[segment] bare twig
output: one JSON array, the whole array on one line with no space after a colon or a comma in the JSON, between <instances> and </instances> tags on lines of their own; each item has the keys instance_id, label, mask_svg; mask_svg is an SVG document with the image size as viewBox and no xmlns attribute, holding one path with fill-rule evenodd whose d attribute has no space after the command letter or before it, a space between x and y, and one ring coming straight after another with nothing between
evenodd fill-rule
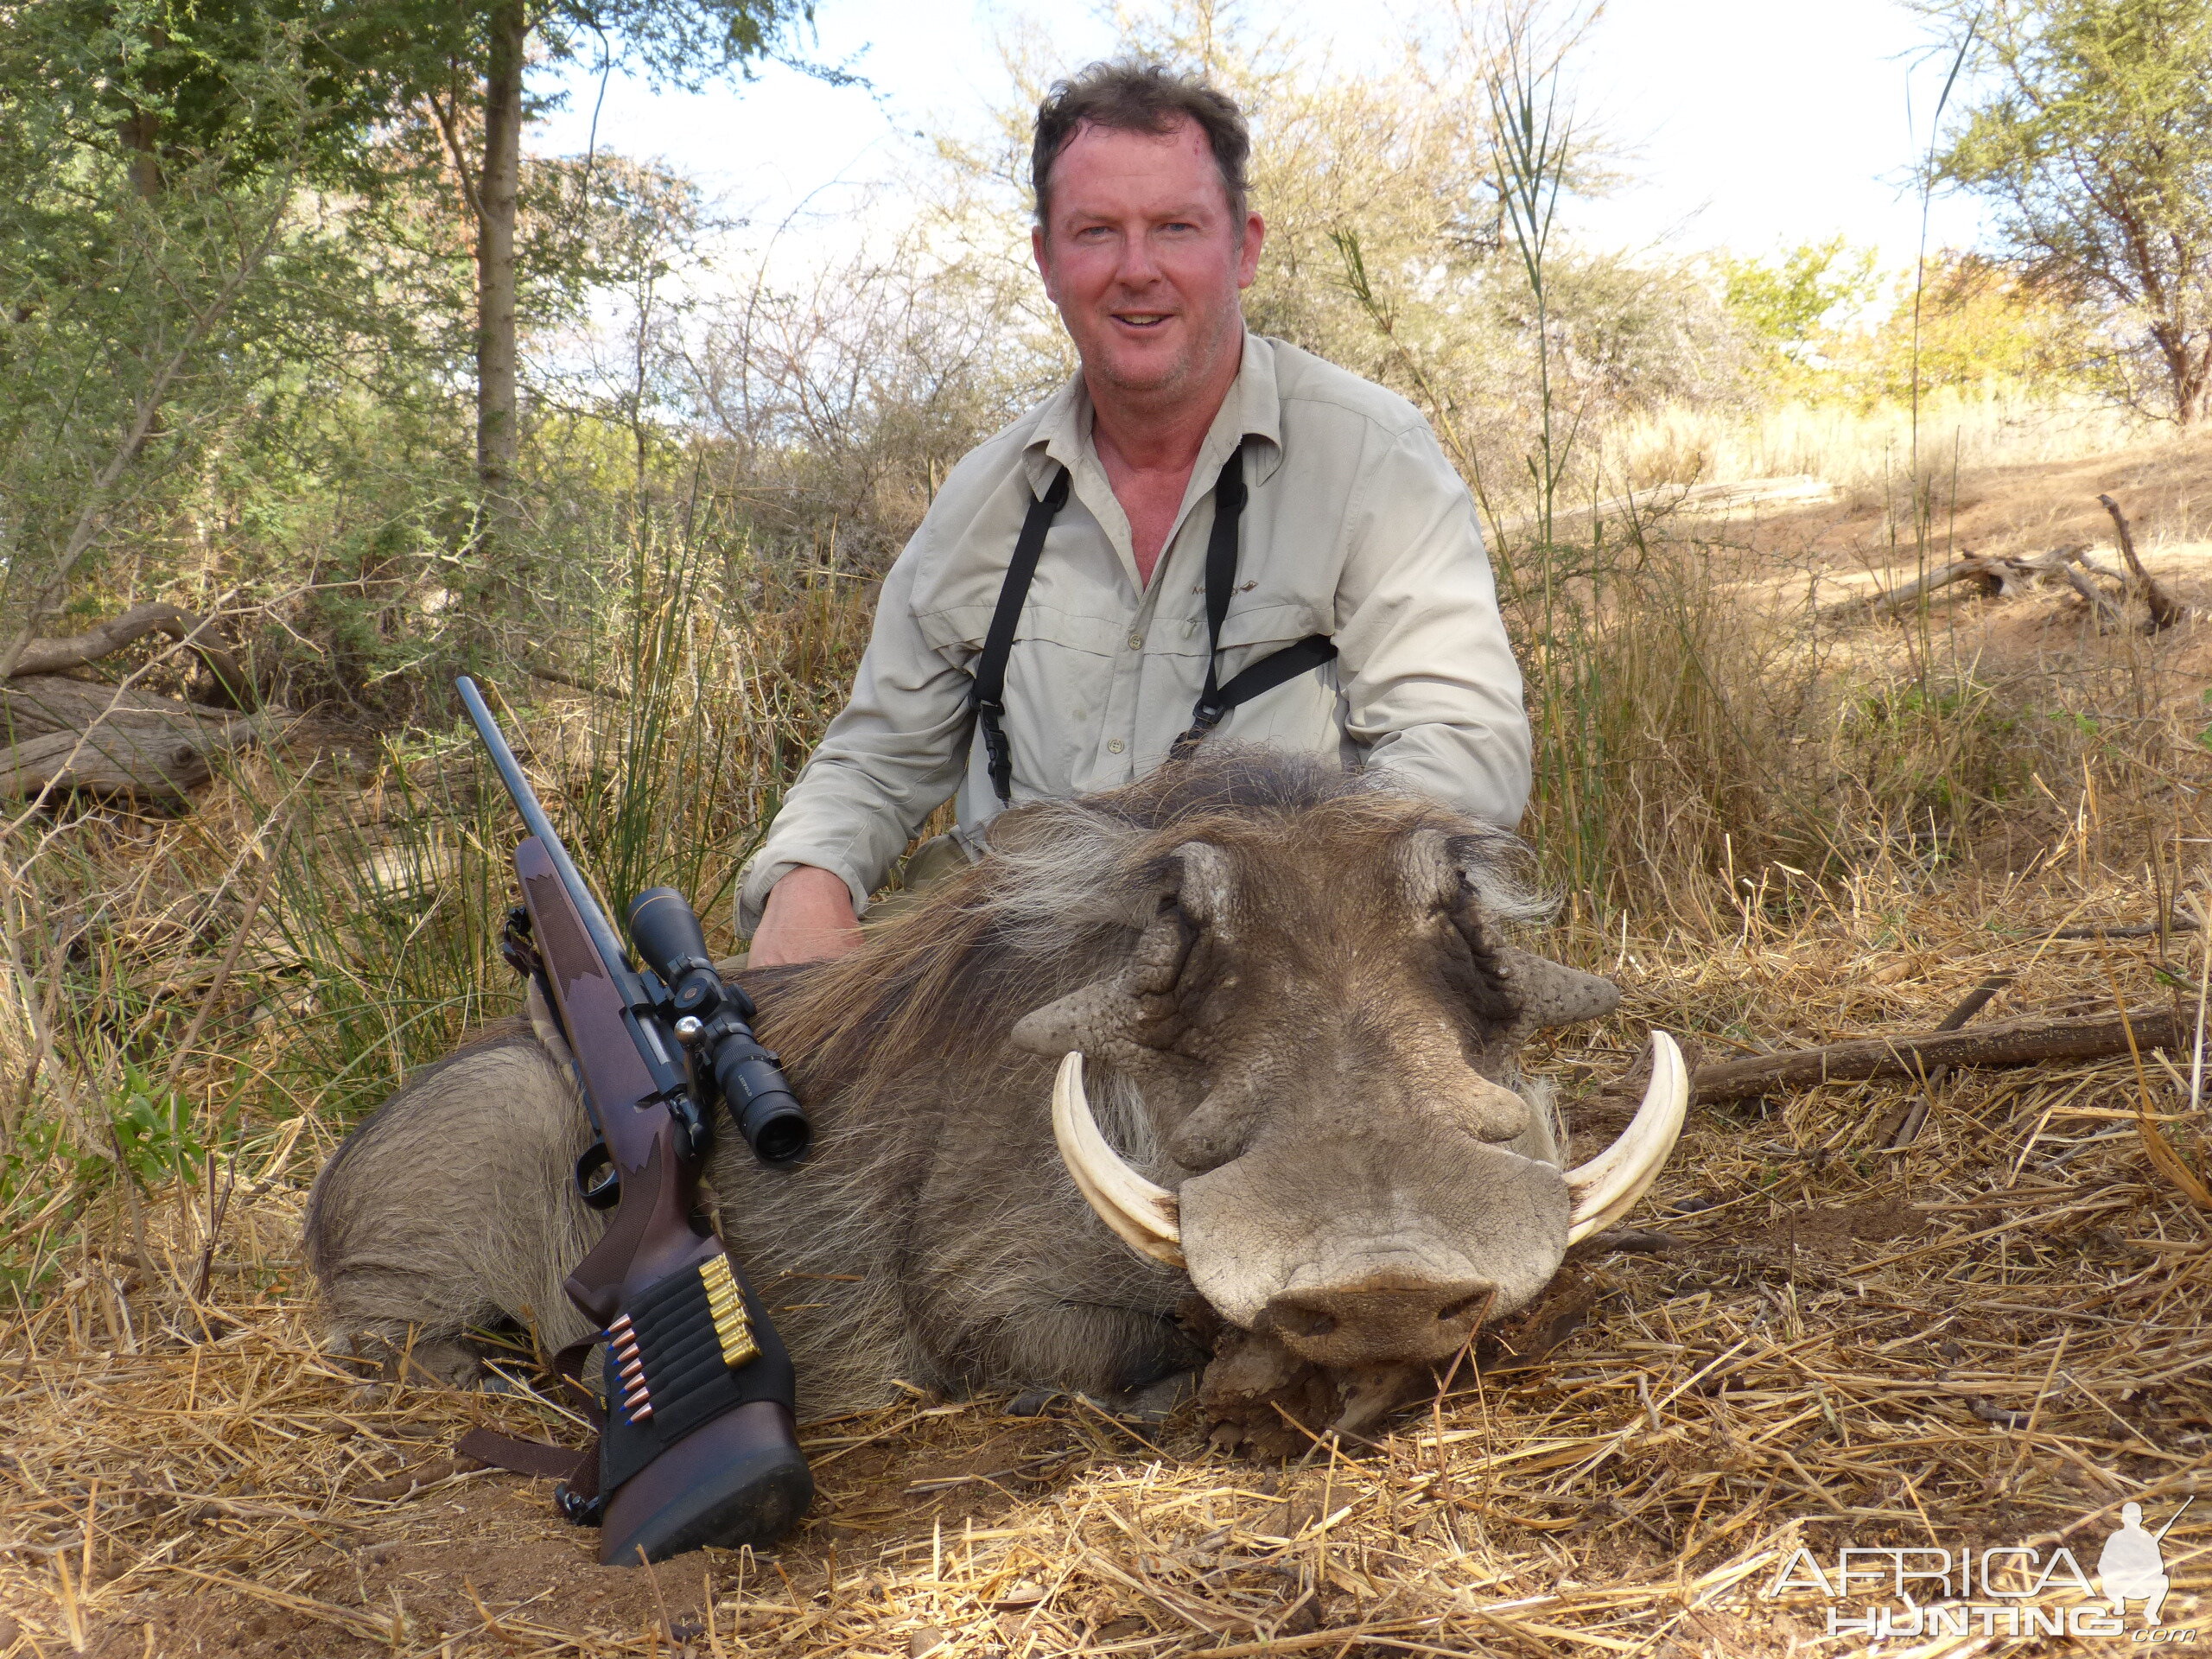
<instances>
[{"instance_id":1,"label":"bare twig","mask_svg":"<svg viewBox=\"0 0 2212 1659\"><path fill-rule=\"evenodd\" d=\"M1939 1033L1957 1031L1971 1021L1995 995L2014 982L2016 975L2011 972L1999 972L1987 976L1940 1021L1934 1029Z\"/></svg>"},{"instance_id":2,"label":"bare twig","mask_svg":"<svg viewBox=\"0 0 2212 1659\"><path fill-rule=\"evenodd\" d=\"M2059 941L2151 938L2167 933L2196 931L2200 923L2188 918L2174 917L2164 923L2119 924L2090 924L2058 929L2044 936L2048 940Z\"/></svg>"}]
</instances>

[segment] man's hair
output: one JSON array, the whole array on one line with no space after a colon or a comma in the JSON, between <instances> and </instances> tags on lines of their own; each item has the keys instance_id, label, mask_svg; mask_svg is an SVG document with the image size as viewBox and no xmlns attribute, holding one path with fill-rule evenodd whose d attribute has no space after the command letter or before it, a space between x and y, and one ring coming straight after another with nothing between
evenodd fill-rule
<instances>
[{"instance_id":1,"label":"man's hair","mask_svg":"<svg viewBox=\"0 0 2212 1659\"><path fill-rule=\"evenodd\" d=\"M1157 62L1095 62L1073 76L1058 81L1039 108L1032 156L1032 180L1038 224L1046 224L1050 208L1050 173L1053 162L1084 124L1154 135L1167 135L1184 119L1194 123L1205 137L1218 168L1237 235L1242 238L1249 198L1246 168L1250 151L1249 134L1241 109L1231 99L1203 79Z\"/></svg>"}]
</instances>

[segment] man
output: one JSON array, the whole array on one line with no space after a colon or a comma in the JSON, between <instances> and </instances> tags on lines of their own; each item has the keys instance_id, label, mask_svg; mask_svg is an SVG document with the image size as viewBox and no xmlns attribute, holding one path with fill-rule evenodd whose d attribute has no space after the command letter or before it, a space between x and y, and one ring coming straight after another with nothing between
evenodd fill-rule
<instances>
[{"instance_id":1,"label":"man","mask_svg":"<svg viewBox=\"0 0 2212 1659\"><path fill-rule=\"evenodd\" d=\"M1247 334L1237 296L1256 275L1266 228L1247 201L1248 135L1236 105L1213 88L1155 66L1096 65L1057 86L1040 109L1033 152L1033 257L1082 363L1071 384L961 461L887 578L853 694L784 804L739 895L756 966L811 959L852 949L868 897L931 811L957 790L958 839L969 850L1004 804L1109 789L1160 766L1186 732L1314 751L1379 766L1438 799L1509 828L1520 819L1528 789L1529 733L1471 502L1419 412L1402 399L1286 344Z\"/></svg>"},{"instance_id":2,"label":"man","mask_svg":"<svg viewBox=\"0 0 2212 1659\"><path fill-rule=\"evenodd\" d=\"M2122 1507L2122 1527L2108 1536L2099 1558L2100 1588L2109 1599L2109 1611L2124 1618L2126 1601L2132 1598L2145 1600L2142 1613L2145 1629L2156 1629L2171 1583L2163 1561L2161 1541L2173 1522L2154 1536L2143 1528L2141 1504L2130 1501Z\"/></svg>"}]
</instances>

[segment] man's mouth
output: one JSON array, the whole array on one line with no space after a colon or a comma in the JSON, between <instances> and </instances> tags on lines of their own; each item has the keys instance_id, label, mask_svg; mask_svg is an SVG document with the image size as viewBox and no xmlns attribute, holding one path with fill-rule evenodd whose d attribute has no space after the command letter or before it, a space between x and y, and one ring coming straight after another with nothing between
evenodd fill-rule
<instances>
[{"instance_id":1,"label":"man's mouth","mask_svg":"<svg viewBox=\"0 0 2212 1659\"><path fill-rule=\"evenodd\" d=\"M1173 314L1138 311L1111 314L1116 321L1127 327L1141 329L1155 328L1169 321Z\"/></svg>"}]
</instances>

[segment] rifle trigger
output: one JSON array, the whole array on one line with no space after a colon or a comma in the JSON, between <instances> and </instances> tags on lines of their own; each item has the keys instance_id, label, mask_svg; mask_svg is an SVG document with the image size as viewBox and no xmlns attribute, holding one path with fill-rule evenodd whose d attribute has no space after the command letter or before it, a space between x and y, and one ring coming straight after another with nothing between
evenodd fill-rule
<instances>
[{"instance_id":1,"label":"rifle trigger","mask_svg":"<svg viewBox=\"0 0 2212 1659\"><path fill-rule=\"evenodd\" d=\"M530 914L525 906L517 905L510 909L500 937L499 948L502 957L513 969L525 978L537 977L543 971L542 961L535 946Z\"/></svg>"}]
</instances>

